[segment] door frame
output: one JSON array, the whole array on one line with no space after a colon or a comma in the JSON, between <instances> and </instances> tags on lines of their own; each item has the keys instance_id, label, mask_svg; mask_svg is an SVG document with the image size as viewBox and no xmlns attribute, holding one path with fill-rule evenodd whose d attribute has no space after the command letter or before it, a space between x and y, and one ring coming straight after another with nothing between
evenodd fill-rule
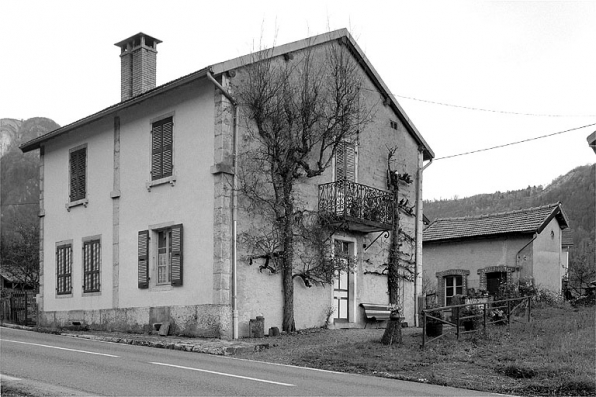
<instances>
[{"instance_id":1,"label":"door frame","mask_svg":"<svg viewBox=\"0 0 596 397\"><path fill-rule=\"evenodd\" d=\"M359 260L357 260L356 268L354 269L354 273L348 274L348 323L352 323L356 322L356 316L357 310L356 299L357 295L356 291L357 285L357 277L359 265ZM358 257L358 242L357 238L343 235L334 235L331 240L332 247L334 247L335 241L340 241L349 243L350 256ZM330 293L330 303L332 307L335 307L335 298L334 293L335 289L333 286Z\"/></svg>"}]
</instances>

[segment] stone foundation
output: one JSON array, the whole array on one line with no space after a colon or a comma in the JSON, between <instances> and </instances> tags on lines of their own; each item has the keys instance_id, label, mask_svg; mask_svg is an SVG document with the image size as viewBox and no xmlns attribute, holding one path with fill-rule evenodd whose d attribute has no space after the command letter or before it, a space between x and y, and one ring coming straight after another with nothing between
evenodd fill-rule
<instances>
[{"instance_id":1,"label":"stone foundation","mask_svg":"<svg viewBox=\"0 0 596 397\"><path fill-rule=\"evenodd\" d=\"M136 333L147 333L153 331L153 324L170 322L170 334L194 337L206 337L228 339L232 338L232 320L231 307L227 305L193 305L191 306L178 306L144 307L93 310L47 311L40 313L40 325L44 327L57 328L69 328L78 323L93 330L114 331Z\"/></svg>"}]
</instances>

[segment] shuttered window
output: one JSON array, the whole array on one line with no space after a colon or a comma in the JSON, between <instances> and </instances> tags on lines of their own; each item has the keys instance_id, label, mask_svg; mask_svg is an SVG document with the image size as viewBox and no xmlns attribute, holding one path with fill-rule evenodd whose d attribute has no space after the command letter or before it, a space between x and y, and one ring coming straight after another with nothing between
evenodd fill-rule
<instances>
[{"instance_id":1,"label":"shuttered window","mask_svg":"<svg viewBox=\"0 0 596 397\"><path fill-rule=\"evenodd\" d=\"M155 237L154 249L156 264L152 266L155 276L155 285L162 285L183 286L183 228L181 223L168 228L156 230L151 234ZM150 248L149 243L149 239L150 231L140 231L138 237L138 288L144 289L149 288L149 252Z\"/></svg>"},{"instance_id":2,"label":"shuttered window","mask_svg":"<svg viewBox=\"0 0 596 397\"><path fill-rule=\"evenodd\" d=\"M336 181L346 180L350 181L355 182L355 171L356 173L355 164L355 157L356 159L355 147L353 144L345 142L341 142L338 146L336 150L335 167L335 177Z\"/></svg>"},{"instance_id":3,"label":"shuttered window","mask_svg":"<svg viewBox=\"0 0 596 397\"><path fill-rule=\"evenodd\" d=\"M100 274L101 252L100 240L93 240L91 241L87 241L83 243L83 292L100 292Z\"/></svg>"},{"instance_id":4,"label":"shuttered window","mask_svg":"<svg viewBox=\"0 0 596 397\"><path fill-rule=\"evenodd\" d=\"M149 260L148 262L149 254L149 231L145 230L138 233L138 288L145 289L149 287Z\"/></svg>"},{"instance_id":5,"label":"shuttered window","mask_svg":"<svg viewBox=\"0 0 596 397\"><path fill-rule=\"evenodd\" d=\"M71 243L66 245L57 246L56 257L56 293L59 295L68 294L72 294L72 247Z\"/></svg>"},{"instance_id":6,"label":"shuttered window","mask_svg":"<svg viewBox=\"0 0 596 397\"><path fill-rule=\"evenodd\" d=\"M88 148L84 147L70 152L70 202L81 200L86 198L86 165L87 161L86 156Z\"/></svg>"},{"instance_id":7,"label":"shuttered window","mask_svg":"<svg viewBox=\"0 0 596 397\"><path fill-rule=\"evenodd\" d=\"M151 169L152 181L166 177L172 176L173 170L173 121L172 117L169 117L152 124L152 164Z\"/></svg>"}]
</instances>

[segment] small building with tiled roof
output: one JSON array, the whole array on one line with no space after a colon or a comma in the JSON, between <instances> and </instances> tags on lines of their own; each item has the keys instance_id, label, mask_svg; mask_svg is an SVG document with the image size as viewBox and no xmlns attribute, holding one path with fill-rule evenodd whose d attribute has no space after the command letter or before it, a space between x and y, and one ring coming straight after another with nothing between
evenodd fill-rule
<instances>
[{"instance_id":1,"label":"small building with tiled roof","mask_svg":"<svg viewBox=\"0 0 596 397\"><path fill-rule=\"evenodd\" d=\"M435 219L424 231L423 244L423 263L424 275L432 280L436 279L440 304L449 304L452 296L468 293L471 288L486 291L494 296L502 283L517 283L522 280L531 281L536 285L557 292L561 292L562 280L566 273L566 256L563 250L563 230L568 228L569 222L560 202L548 205L480 216Z\"/></svg>"}]
</instances>

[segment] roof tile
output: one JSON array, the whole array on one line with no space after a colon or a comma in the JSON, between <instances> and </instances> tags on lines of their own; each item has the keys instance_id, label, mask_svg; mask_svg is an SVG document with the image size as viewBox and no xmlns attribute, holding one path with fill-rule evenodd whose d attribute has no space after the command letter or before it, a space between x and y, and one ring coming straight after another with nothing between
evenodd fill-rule
<instances>
[{"instance_id":1,"label":"roof tile","mask_svg":"<svg viewBox=\"0 0 596 397\"><path fill-rule=\"evenodd\" d=\"M543 206L506 212L468 217L446 218L439 218L433 221L424 231L423 240L425 242L466 238L503 234L520 233L530 233L539 232L541 228L549 218L556 216L560 223L562 230L568 226L567 218L562 211L560 202Z\"/></svg>"}]
</instances>

